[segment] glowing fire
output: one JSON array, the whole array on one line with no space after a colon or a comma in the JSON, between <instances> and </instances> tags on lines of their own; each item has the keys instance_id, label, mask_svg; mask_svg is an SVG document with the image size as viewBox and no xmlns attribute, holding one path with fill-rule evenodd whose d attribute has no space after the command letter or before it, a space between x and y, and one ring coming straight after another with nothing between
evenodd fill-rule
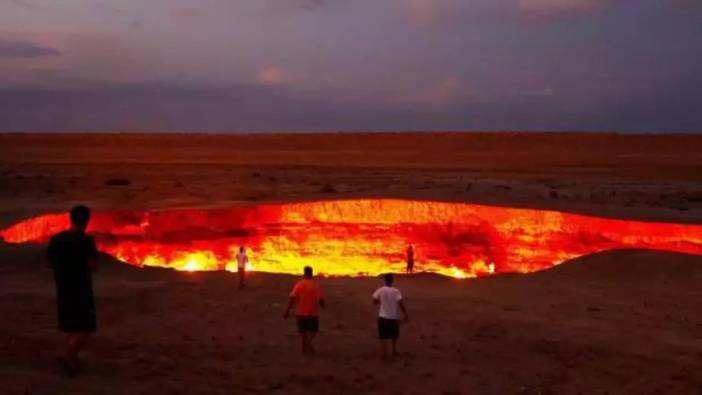
<instances>
[{"instance_id":1,"label":"glowing fire","mask_svg":"<svg viewBox=\"0 0 702 395\"><path fill-rule=\"evenodd\" d=\"M527 273L547 268L576 257L614 248L643 248L702 254L702 226L617 220L540 210L506 208L454 203L381 199L366 199L266 205L211 210L187 209L159 211L111 211L94 213L89 231L95 235L101 250L133 265L167 267L186 271L217 270L237 271L235 258L239 246L246 246L250 262L248 270L282 273L299 273L303 265L312 265L317 272L329 275L374 275L389 271L403 271L405 267L405 251L408 245L414 245L416 270L439 273L457 278L468 278L496 273L514 272ZM23 221L0 232L6 242L46 242L50 236L68 226L68 217L62 214L49 214Z\"/></svg>"}]
</instances>

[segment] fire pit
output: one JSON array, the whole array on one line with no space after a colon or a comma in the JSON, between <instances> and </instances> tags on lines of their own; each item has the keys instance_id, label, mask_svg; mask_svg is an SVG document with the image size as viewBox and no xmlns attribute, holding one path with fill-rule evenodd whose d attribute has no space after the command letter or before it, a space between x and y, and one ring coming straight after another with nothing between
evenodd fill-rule
<instances>
[{"instance_id":1,"label":"fire pit","mask_svg":"<svg viewBox=\"0 0 702 395\"><path fill-rule=\"evenodd\" d=\"M570 259L609 249L640 248L702 254L702 226L607 219L545 210L507 208L457 203L386 199L361 199L250 206L219 209L179 209L156 211L95 211L88 231L94 235L101 250L127 263L138 266L157 266L189 271L212 270L236 270L235 256L239 246L246 246L251 262L250 270L280 273L299 273L302 266L310 264L322 275L341 276L377 275L384 272L405 270L405 249L410 245L414 246L417 270L464 278L510 272L527 273L549 268ZM68 227L68 217L62 214L47 214L23 221L0 232L0 236L8 243L46 242L50 236Z\"/></svg>"}]
</instances>

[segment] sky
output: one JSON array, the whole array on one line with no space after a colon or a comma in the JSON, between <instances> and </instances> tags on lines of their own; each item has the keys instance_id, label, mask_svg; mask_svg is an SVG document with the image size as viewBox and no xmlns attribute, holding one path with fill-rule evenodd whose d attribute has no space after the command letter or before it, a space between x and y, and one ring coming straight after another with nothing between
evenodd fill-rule
<instances>
[{"instance_id":1,"label":"sky","mask_svg":"<svg viewBox=\"0 0 702 395\"><path fill-rule=\"evenodd\" d=\"M702 133L702 0L147 0L0 0L0 132L29 131L240 132L458 130L677 132Z\"/></svg>"}]
</instances>

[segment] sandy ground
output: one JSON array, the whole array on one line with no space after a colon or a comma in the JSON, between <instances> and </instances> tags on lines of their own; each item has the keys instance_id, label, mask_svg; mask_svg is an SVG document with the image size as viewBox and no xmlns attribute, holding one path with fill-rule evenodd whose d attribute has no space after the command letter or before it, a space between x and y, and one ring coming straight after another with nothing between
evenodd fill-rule
<instances>
[{"instance_id":1,"label":"sandy ground","mask_svg":"<svg viewBox=\"0 0 702 395\"><path fill-rule=\"evenodd\" d=\"M375 311L368 298L379 279L320 279L330 305L323 315L317 356L308 360L299 356L294 322L281 320L286 295L295 277L256 274L245 292L235 290L236 275L228 273L179 273L158 269L138 270L104 258L101 272L96 277L100 331L87 357L88 369L80 379L66 380L57 374L52 363L62 340L56 329L52 279L44 264L42 246L0 246L0 337L0 387L3 393L420 393L702 393L702 314L698 311L702 293L702 257L641 251L613 251L579 259L546 272L464 281L425 275L397 279L411 311L411 322L403 328L400 359L389 365L376 360ZM702 136L539 135L507 134L359 134L351 135L194 137L190 136L94 136L0 135L0 227L45 211L61 211L79 201L99 208L155 208L254 204L258 202L384 196L421 198L552 209L624 218L702 223Z\"/></svg>"}]
</instances>

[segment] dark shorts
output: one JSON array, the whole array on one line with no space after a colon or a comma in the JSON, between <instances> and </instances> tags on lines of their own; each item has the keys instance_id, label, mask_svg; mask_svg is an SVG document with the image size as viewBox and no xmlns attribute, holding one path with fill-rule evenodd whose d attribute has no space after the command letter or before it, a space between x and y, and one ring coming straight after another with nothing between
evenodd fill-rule
<instances>
[{"instance_id":1,"label":"dark shorts","mask_svg":"<svg viewBox=\"0 0 702 395\"><path fill-rule=\"evenodd\" d=\"M96 316L94 307L89 307L77 308L75 307L59 306L58 318L59 328L62 332L71 333L91 333L96 332Z\"/></svg>"},{"instance_id":2,"label":"dark shorts","mask_svg":"<svg viewBox=\"0 0 702 395\"><path fill-rule=\"evenodd\" d=\"M314 333L318 332L319 328L319 317L315 316L297 316L297 321L298 331L301 333Z\"/></svg>"},{"instance_id":3,"label":"dark shorts","mask_svg":"<svg viewBox=\"0 0 702 395\"><path fill-rule=\"evenodd\" d=\"M378 319L378 330L379 338L383 340L388 339L399 339L399 321L396 319L388 319L380 317Z\"/></svg>"}]
</instances>

